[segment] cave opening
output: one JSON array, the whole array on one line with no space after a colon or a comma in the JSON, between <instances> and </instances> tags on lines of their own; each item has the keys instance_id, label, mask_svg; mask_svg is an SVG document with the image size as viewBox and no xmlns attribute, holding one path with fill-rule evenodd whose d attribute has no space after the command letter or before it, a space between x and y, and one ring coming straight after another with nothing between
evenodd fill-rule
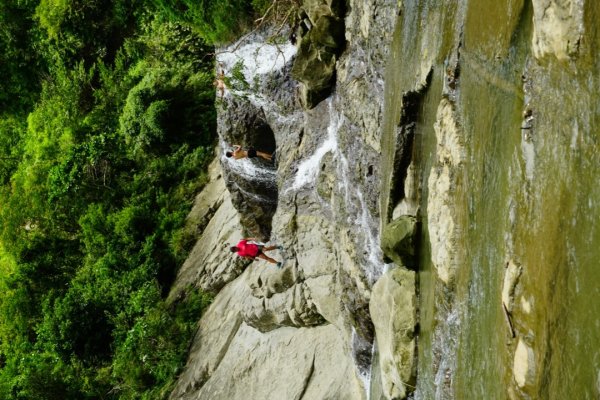
<instances>
[{"instance_id":1,"label":"cave opening","mask_svg":"<svg viewBox=\"0 0 600 400\"><path fill-rule=\"evenodd\" d=\"M277 208L278 197L277 178L275 159L276 142L274 131L267 122L263 112L259 111L245 115L244 121L237 121L236 127L226 139L232 144L238 144L245 148L253 147L259 154L263 153L272 155L271 161L259 156L241 160L228 159L223 166L227 186L231 194L233 205L237 209L245 235L259 238L264 241L269 240L272 229L272 220Z\"/></svg>"}]
</instances>

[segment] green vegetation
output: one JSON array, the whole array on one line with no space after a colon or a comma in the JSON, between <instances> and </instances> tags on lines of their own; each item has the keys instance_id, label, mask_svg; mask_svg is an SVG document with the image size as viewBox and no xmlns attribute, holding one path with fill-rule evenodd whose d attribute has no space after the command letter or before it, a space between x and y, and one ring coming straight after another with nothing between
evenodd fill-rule
<instances>
[{"instance_id":1,"label":"green vegetation","mask_svg":"<svg viewBox=\"0 0 600 400\"><path fill-rule=\"evenodd\" d=\"M248 0L154 0L155 3L168 19L194 27L195 31L210 43L227 43L239 36L251 25L253 13L252 1Z\"/></svg>"},{"instance_id":2,"label":"green vegetation","mask_svg":"<svg viewBox=\"0 0 600 400\"><path fill-rule=\"evenodd\" d=\"M165 300L178 268L186 257L192 242L182 229L194 196L205 182L206 166L212 157L216 130L213 50L206 41L216 42L222 31L232 36L232 18L248 13L252 5L239 0L219 9L216 2L148 4L140 0L0 0L0 153L0 399L165 399L184 363L194 325L211 298L191 288L183 300L170 305Z\"/></svg>"},{"instance_id":3,"label":"green vegetation","mask_svg":"<svg viewBox=\"0 0 600 400\"><path fill-rule=\"evenodd\" d=\"M239 37L253 27L267 21L275 26L282 26L293 17L301 0L152 0L166 18L172 21L190 26L210 44L226 44Z\"/></svg>"}]
</instances>

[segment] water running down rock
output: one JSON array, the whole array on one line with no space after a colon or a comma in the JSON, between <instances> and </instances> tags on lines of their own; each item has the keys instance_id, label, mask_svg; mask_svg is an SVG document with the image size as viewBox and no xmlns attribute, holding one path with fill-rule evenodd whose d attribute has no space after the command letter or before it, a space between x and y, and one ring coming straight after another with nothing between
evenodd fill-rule
<instances>
[{"instance_id":1,"label":"water running down rock","mask_svg":"<svg viewBox=\"0 0 600 400\"><path fill-rule=\"evenodd\" d=\"M175 399L296 398L383 399L409 395L416 399L469 399L596 398L599 394L600 310L595 302L600 280L594 260L598 258L600 192L594 183L600 171L597 147L599 79L598 47L600 7L590 1L512 0L506 2L350 1L345 19L345 48L335 65L335 85L329 97L306 112L298 98L298 83L289 76L293 60L267 60L272 67L245 78L257 83L250 92L228 90L220 116L221 152L239 133L243 139L259 132L271 135L279 156L277 169L262 164L222 162L225 177L237 175L238 185L228 184L237 209L247 214L246 199L269 205L267 237L285 246L289 259L281 271L255 263L243 270L213 248L198 248L186 265L203 270L197 284L219 287L213 305L201 319L187 367L171 397ZM383 228L407 213L421 222L414 274L386 261L380 247ZM411 343L411 334L418 339L416 371L408 365ZM254 179L266 187L254 193L241 182ZM259 34L238 48L260 49ZM210 225L204 235L225 238L225 233ZM514 339L506 327L507 313L513 323ZM419 287L412 288L403 276L413 276ZM246 230L259 228L242 221ZM411 300L419 314L409 312ZM411 151L399 151L410 141ZM200 267L208 259L210 268ZM277 194L264 199L265 192Z\"/></svg>"}]
</instances>

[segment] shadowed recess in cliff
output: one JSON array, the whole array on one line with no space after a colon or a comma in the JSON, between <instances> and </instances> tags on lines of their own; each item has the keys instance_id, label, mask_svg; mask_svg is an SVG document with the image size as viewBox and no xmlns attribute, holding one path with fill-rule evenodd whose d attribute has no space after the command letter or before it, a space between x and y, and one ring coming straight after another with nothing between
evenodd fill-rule
<instances>
[{"instance_id":1,"label":"shadowed recess in cliff","mask_svg":"<svg viewBox=\"0 0 600 400\"><path fill-rule=\"evenodd\" d=\"M265 240L270 237L272 219L277 207L278 192L276 180L276 170L273 162L258 156L250 158L244 158L237 160L233 158L222 157L223 167L226 185L231 194L233 204L240 214L240 221L245 231L251 235ZM273 154L275 147L275 141L273 132L267 123L259 116L253 114L250 123L245 129L236 131L236 137L231 139L230 143L239 144L246 148L251 146L261 153ZM223 147L227 150L228 144L223 142ZM244 136L238 136L241 132Z\"/></svg>"},{"instance_id":2,"label":"shadowed recess in cliff","mask_svg":"<svg viewBox=\"0 0 600 400\"><path fill-rule=\"evenodd\" d=\"M278 193L276 181L276 170L274 162L259 156L263 153L270 155L274 152L276 144L273 131L267 122L263 109L242 98L229 98L226 109L221 112L227 117L222 119L221 146L223 150L222 163L226 185L231 194L233 204L240 214L240 221L247 234L266 240L271 235L271 222L277 206ZM258 156L250 158L246 157L237 160L232 157L228 158L223 154L236 144L245 149L252 147L258 152Z\"/></svg>"},{"instance_id":3,"label":"shadowed recess in cliff","mask_svg":"<svg viewBox=\"0 0 600 400\"><path fill-rule=\"evenodd\" d=\"M227 117L222 119L221 146L224 153L231 150L231 146L236 144L245 149L252 147L258 152L258 156L250 158L246 157L238 160L222 156L222 163L226 185L231 194L233 204L240 214L240 221L247 234L265 239L270 236L272 218L276 209L278 195L276 180L276 171L274 162L261 157L262 152L269 155L274 152L276 143L273 131L267 122L263 109L242 98L230 98L226 108L221 112Z\"/></svg>"},{"instance_id":4,"label":"shadowed recess in cliff","mask_svg":"<svg viewBox=\"0 0 600 400\"><path fill-rule=\"evenodd\" d=\"M418 91L411 91L404 94L402 98L402 108L400 121L396 129L395 147L390 181L390 201L387 207L393 207L405 197L405 192L404 185L407 175L408 168L413 158L413 147L417 121L424 97L431 81L432 71L429 72L425 86L420 87ZM388 215L391 216L390 209L388 208Z\"/></svg>"}]
</instances>

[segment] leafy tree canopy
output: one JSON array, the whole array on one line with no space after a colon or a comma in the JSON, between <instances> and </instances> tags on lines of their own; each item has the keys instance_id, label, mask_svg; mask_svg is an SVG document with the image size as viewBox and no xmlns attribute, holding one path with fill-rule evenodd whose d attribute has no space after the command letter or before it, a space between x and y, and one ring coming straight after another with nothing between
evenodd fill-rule
<instances>
[{"instance_id":1,"label":"leafy tree canopy","mask_svg":"<svg viewBox=\"0 0 600 400\"><path fill-rule=\"evenodd\" d=\"M186 356L187 346L201 312L211 299L191 288L185 300L170 305L164 302L177 270L189 251L190 239L182 234L184 221L195 194L205 182L206 166L212 157L215 139L214 51L198 33L198 29L184 24L186 17L172 18L140 0L0 0L0 75L0 153L0 399L166 399Z\"/></svg>"}]
</instances>

